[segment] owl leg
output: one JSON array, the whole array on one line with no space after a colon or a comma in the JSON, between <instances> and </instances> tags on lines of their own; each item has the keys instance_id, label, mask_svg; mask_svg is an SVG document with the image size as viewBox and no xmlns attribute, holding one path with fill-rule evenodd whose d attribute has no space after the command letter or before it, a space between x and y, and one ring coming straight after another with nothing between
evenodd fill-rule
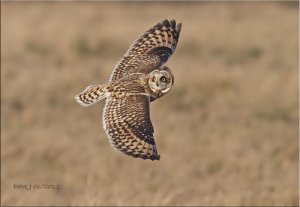
<instances>
[{"instance_id":1,"label":"owl leg","mask_svg":"<svg viewBox=\"0 0 300 207\"><path fill-rule=\"evenodd\" d=\"M81 105L85 107L91 106L92 104L96 103L101 100L105 98L109 95L109 84L105 84L103 85L91 85L86 88L80 93L75 96L76 101Z\"/></svg>"}]
</instances>

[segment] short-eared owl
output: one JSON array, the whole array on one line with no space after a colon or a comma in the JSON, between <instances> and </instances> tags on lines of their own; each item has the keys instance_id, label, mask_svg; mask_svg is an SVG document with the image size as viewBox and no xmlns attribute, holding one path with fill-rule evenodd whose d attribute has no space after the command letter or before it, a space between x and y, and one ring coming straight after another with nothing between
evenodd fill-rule
<instances>
[{"instance_id":1,"label":"short-eared owl","mask_svg":"<svg viewBox=\"0 0 300 207\"><path fill-rule=\"evenodd\" d=\"M103 111L103 127L108 137L110 142L115 148L128 155L138 158L157 160L161 159L158 154L153 135L154 131L150 118L150 113L149 108L150 102L159 98L169 92L174 83L174 77L170 69L166 66L162 66L174 52L177 44L181 28L181 23L177 24L175 20L164 20L148 30L135 41L120 61L115 67L110 78L109 83L101 85L93 85L89 86L75 97L78 103L87 107L103 99L106 99L105 107Z\"/></svg>"}]
</instances>

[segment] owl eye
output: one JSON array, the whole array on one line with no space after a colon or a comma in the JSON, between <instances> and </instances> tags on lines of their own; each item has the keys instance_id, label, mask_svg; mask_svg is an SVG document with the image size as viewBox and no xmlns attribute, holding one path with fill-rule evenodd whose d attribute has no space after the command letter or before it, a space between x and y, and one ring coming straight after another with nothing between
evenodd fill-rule
<instances>
[{"instance_id":1,"label":"owl eye","mask_svg":"<svg viewBox=\"0 0 300 207\"><path fill-rule=\"evenodd\" d=\"M160 81L165 82L167 81L166 77L164 76L163 75L160 79Z\"/></svg>"}]
</instances>

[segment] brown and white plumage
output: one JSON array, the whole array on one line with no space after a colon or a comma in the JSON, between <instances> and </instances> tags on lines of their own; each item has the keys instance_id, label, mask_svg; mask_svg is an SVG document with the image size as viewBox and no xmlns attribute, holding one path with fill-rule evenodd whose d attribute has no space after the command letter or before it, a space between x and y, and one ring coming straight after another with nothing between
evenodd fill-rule
<instances>
[{"instance_id":1,"label":"brown and white plumage","mask_svg":"<svg viewBox=\"0 0 300 207\"><path fill-rule=\"evenodd\" d=\"M76 101L82 106L87 107L92 105L105 98L113 97L116 98L122 98L125 96L132 96L143 95L151 97L156 99L160 97L166 93L170 90L174 82L174 77L170 69L166 66L162 67L162 68L155 70L148 74L139 73L135 73L124 77L118 80L114 81L101 85L91 85L87 87L81 92L75 96ZM166 79L164 81L158 80L162 77Z\"/></svg>"},{"instance_id":2,"label":"brown and white plumage","mask_svg":"<svg viewBox=\"0 0 300 207\"><path fill-rule=\"evenodd\" d=\"M146 31L136 40L128 50L120 61L115 67L110 77L110 81L116 80L133 73L148 73L162 66L169 58L175 50L177 45L181 29L181 23L177 24L175 20L167 21L169 20L164 20Z\"/></svg>"},{"instance_id":3,"label":"brown and white plumage","mask_svg":"<svg viewBox=\"0 0 300 207\"><path fill-rule=\"evenodd\" d=\"M150 102L159 98L169 92L174 83L174 78L169 68L165 66L161 67L173 53L177 44L181 28L181 24L176 24L175 20L166 20L157 24L148 30L136 40L113 70L109 83L102 85L93 85L88 87L79 94L75 96L77 102L84 106L89 106L97 102L102 99L106 98L106 101L103 113L103 127L108 137L110 142L115 148L128 155L139 158L154 160L159 160L160 156L158 154L153 135L154 131L150 118Z\"/></svg>"},{"instance_id":4,"label":"brown and white plumage","mask_svg":"<svg viewBox=\"0 0 300 207\"><path fill-rule=\"evenodd\" d=\"M158 160L160 159L160 156L158 155L153 135L154 131L150 118L149 105L149 97L145 96L137 95L139 96L129 96L122 98L108 98L105 106L104 119L104 128L109 138L110 142L115 148L128 155L145 159Z\"/></svg>"}]
</instances>

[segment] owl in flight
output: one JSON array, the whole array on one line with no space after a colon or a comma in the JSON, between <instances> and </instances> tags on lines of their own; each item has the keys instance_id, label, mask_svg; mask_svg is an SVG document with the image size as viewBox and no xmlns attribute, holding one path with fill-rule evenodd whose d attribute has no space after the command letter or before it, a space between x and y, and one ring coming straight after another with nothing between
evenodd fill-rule
<instances>
[{"instance_id":1,"label":"owl in flight","mask_svg":"<svg viewBox=\"0 0 300 207\"><path fill-rule=\"evenodd\" d=\"M112 146L127 155L142 159L159 160L160 156L157 151L153 135L154 131L150 118L150 111L149 106L151 102L161 97L170 91L174 83L174 77L171 71L168 67L163 65L174 52L178 41L181 29L181 23L177 24L175 20L164 20L146 31L133 43L124 56L115 67L108 83L101 85L91 85L84 89L82 92L75 96L76 101L81 105L87 107L105 98L105 106L103 112L103 127Z\"/></svg>"}]
</instances>

